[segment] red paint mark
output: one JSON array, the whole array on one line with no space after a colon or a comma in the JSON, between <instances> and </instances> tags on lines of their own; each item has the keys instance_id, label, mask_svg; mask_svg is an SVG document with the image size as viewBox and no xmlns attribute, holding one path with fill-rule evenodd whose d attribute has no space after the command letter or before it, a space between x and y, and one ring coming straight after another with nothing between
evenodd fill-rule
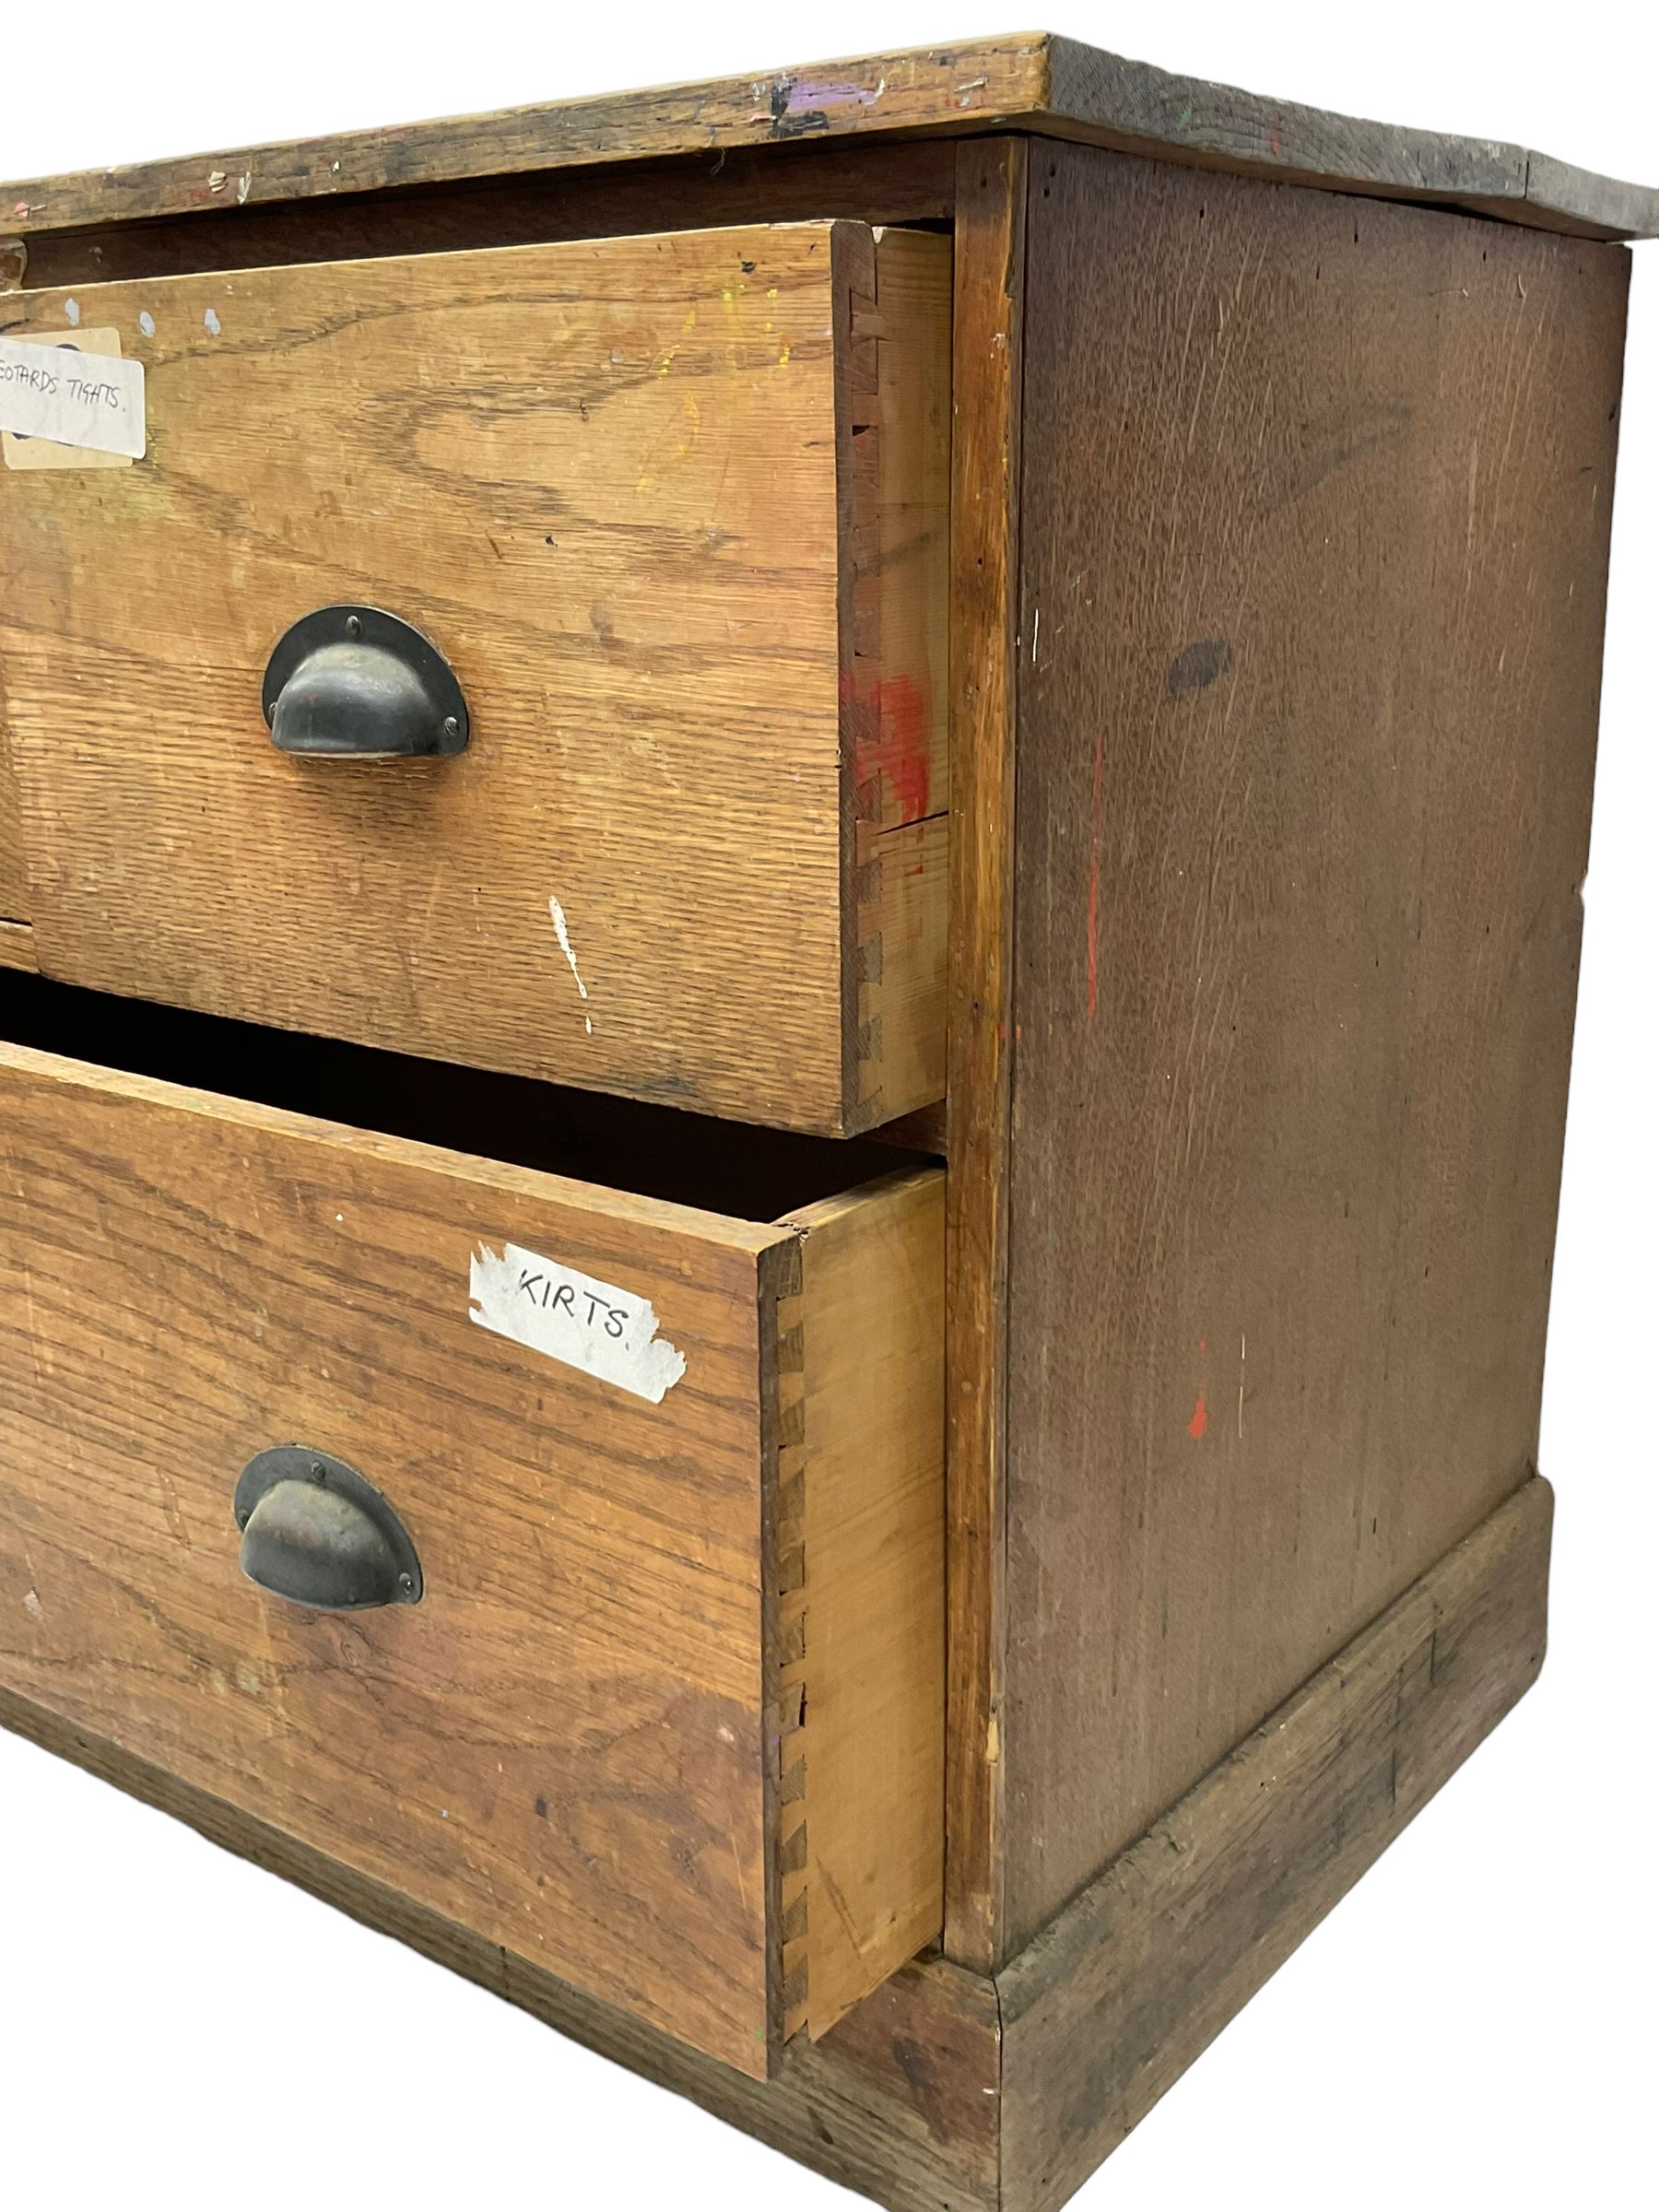
<instances>
[{"instance_id":1,"label":"red paint mark","mask_svg":"<svg viewBox=\"0 0 1659 2212\"><path fill-rule=\"evenodd\" d=\"M1086 956L1087 976L1086 997L1088 1018L1093 1019L1098 1008L1098 951L1100 852L1102 829L1103 734L1098 734L1095 746L1091 806L1091 841L1088 902Z\"/></svg>"},{"instance_id":2,"label":"red paint mark","mask_svg":"<svg viewBox=\"0 0 1659 2212\"><path fill-rule=\"evenodd\" d=\"M1201 1393L1196 1401L1194 1414L1188 1427L1188 1433L1194 1441L1201 1440L1206 1433L1207 1426L1207 1411L1205 1397Z\"/></svg>"},{"instance_id":3,"label":"red paint mark","mask_svg":"<svg viewBox=\"0 0 1659 2212\"><path fill-rule=\"evenodd\" d=\"M923 690L910 677L899 676L877 682L868 699L858 700L851 672L843 669L841 682L842 706L851 708L853 765L862 804L869 817L895 813L888 827L914 823L928 815L930 794L929 703Z\"/></svg>"},{"instance_id":4,"label":"red paint mark","mask_svg":"<svg viewBox=\"0 0 1659 2212\"><path fill-rule=\"evenodd\" d=\"M1206 1339L1199 1339L1197 1348L1202 1352L1206 1351L1207 1347Z\"/></svg>"},{"instance_id":5,"label":"red paint mark","mask_svg":"<svg viewBox=\"0 0 1659 2212\"><path fill-rule=\"evenodd\" d=\"M1270 134L1270 149L1274 159L1282 159L1282 146L1280 130L1277 123L1272 128Z\"/></svg>"}]
</instances>

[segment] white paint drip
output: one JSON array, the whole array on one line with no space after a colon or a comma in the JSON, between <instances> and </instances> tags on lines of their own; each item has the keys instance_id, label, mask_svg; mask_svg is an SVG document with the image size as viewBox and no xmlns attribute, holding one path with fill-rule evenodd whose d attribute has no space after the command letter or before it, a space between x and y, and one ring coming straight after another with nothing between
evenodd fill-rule
<instances>
[{"instance_id":1,"label":"white paint drip","mask_svg":"<svg viewBox=\"0 0 1659 2212\"><path fill-rule=\"evenodd\" d=\"M1245 1392L1244 1369L1246 1355L1246 1336L1241 1333L1241 1371L1238 1388L1238 1435L1241 1440L1242 1436Z\"/></svg>"},{"instance_id":2,"label":"white paint drip","mask_svg":"<svg viewBox=\"0 0 1659 2212\"><path fill-rule=\"evenodd\" d=\"M154 337L156 331L156 324L153 317L147 310L140 312L139 327L142 334L147 337Z\"/></svg>"},{"instance_id":3,"label":"white paint drip","mask_svg":"<svg viewBox=\"0 0 1659 2212\"><path fill-rule=\"evenodd\" d=\"M560 947L569 964L582 1000L588 1003L590 994L581 973L571 943L565 911L555 895L548 900L549 912ZM591 1015L584 1015L584 1027L587 1034L592 1035L594 1028Z\"/></svg>"},{"instance_id":4,"label":"white paint drip","mask_svg":"<svg viewBox=\"0 0 1659 2212\"><path fill-rule=\"evenodd\" d=\"M72 327L78 327L81 320L81 307L76 300L70 298L65 300L65 309L66 319Z\"/></svg>"},{"instance_id":5,"label":"white paint drip","mask_svg":"<svg viewBox=\"0 0 1659 2212\"><path fill-rule=\"evenodd\" d=\"M215 310L210 306L204 313L204 325L210 335L218 335L221 332L221 323Z\"/></svg>"},{"instance_id":6,"label":"white paint drip","mask_svg":"<svg viewBox=\"0 0 1659 2212\"><path fill-rule=\"evenodd\" d=\"M657 1335L658 1320L650 1300L510 1243L499 1253L481 1244L470 1260L470 1321L496 1335L658 1405L687 1371L685 1355Z\"/></svg>"},{"instance_id":7,"label":"white paint drip","mask_svg":"<svg viewBox=\"0 0 1659 2212\"><path fill-rule=\"evenodd\" d=\"M43 1607L37 1593L32 1588L26 1593L22 1602L25 1608L37 1622L43 1618Z\"/></svg>"}]
</instances>

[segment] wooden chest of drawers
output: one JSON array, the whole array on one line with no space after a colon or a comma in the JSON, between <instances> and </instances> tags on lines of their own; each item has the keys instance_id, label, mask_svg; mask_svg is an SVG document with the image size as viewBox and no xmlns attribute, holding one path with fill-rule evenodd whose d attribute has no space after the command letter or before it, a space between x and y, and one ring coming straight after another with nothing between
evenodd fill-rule
<instances>
[{"instance_id":1,"label":"wooden chest of drawers","mask_svg":"<svg viewBox=\"0 0 1659 2212\"><path fill-rule=\"evenodd\" d=\"M4 188L0 302L0 1718L904 2212L1046 2212L1062 2202L1523 1692L1542 1661L1550 1500L1534 1459L1588 829L1628 258L1659 199L1514 149L1384 131L1177 80L1043 37Z\"/></svg>"}]
</instances>

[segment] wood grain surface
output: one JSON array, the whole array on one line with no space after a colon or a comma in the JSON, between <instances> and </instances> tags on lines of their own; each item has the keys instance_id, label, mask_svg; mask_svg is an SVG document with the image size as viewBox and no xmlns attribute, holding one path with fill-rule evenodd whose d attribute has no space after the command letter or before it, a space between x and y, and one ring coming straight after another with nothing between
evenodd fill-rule
<instances>
[{"instance_id":1,"label":"wood grain surface","mask_svg":"<svg viewBox=\"0 0 1659 2212\"><path fill-rule=\"evenodd\" d=\"M1606 247L1054 147L1033 160L1028 251L1009 1391L1008 1885L1005 1943L1016 1948L1312 1670L1525 1479L1535 1444L1587 848L1628 256Z\"/></svg>"},{"instance_id":2,"label":"wood grain surface","mask_svg":"<svg viewBox=\"0 0 1659 2212\"><path fill-rule=\"evenodd\" d=\"M797 1212L790 1224L803 1233L800 1293L792 1317L800 1333L799 1500L783 1492L802 1545L785 1673L801 1684L804 1700L801 1883L807 1966L805 2023L815 2039L942 1932L944 1857L944 1541L945 1177L924 1168ZM785 1806L782 1830L786 1869L793 1822Z\"/></svg>"},{"instance_id":3,"label":"wood grain surface","mask_svg":"<svg viewBox=\"0 0 1659 2212\"><path fill-rule=\"evenodd\" d=\"M763 1738L761 1268L794 1258L789 1233L689 1213L1 1046L0 1451L0 1677L11 1689L147 1759L738 2067L763 2073L768 2056L768 1813ZM272 1598L241 1578L230 1497L241 1466L265 1447L296 1440L344 1458L386 1492L420 1551L427 1592L419 1606L332 1618ZM470 1256L512 1242L651 1301L688 1369L657 1406L470 1322Z\"/></svg>"},{"instance_id":4,"label":"wood grain surface","mask_svg":"<svg viewBox=\"0 0 1659 2212\"><path fill-rule=\"evenodd\" d=\"M951 1956L985 1972L997 1961L1002 1915L1003 1788L1000 1740L1005 1641L1006 1282L1018 547L1019 460L1028 148L1011 137L963 148L958 183L955 366L959 418L954 451L951 589L953 800L948 1027L951 1170L947 1191L948 1677L947 1947Z\"/></svg>"},{"instance_id":5,"label":"wood grain surface","mask_svg":"<svg viewBox=\"0 0 1659 2212\"><path fill-rule=\"evenodd\" d=\"M1340 114L1162 69L1062 37L1049 38L1048 127L1067 137L1221 172L1264 176L1280 182L1469 210L1518 225L1608 239L1659 235L1659 189L1603 176L1512 144L1422 130Z\"/></svg>"},{"instance_id":6,"label":"wood grain surface","mask_svg":"<svg viewBox=\"0 0 1659 2212\"><path fill-rule=\"evenodd\" d=\"M32 929L27 924L0 921L0 970L34 973L36 969Z\"/></svg>"},{"instance_id":7,"label":"wood grain surface","mask_svg":"<svg viewBox=\"0 0 1659 2212\"><path fill-rule=\"evenodd\" d=\"M947 241L894 242L900 277L883 313L875 242L860 225L800 225L87 288L82 319L114 327L147 367L150 453L128 470L0 480L0 685L30 852L36 945L44 971L98 987L832 1135L931 1101L943 1092L943 817L942 612L944 589ZM471 749L445 762L294 761L270 746L258 703L266 654L300 614L338 599L385 605L430 633L454 665L474 714ZM876 870L856 832L872 778L902 864ZM18 309L30 331L66 328L63 296L26 292ZM853 338L853 284L875 325Z\"/></svg>"},{"instance_id":8,"label":"wood grain surface","mask_svg":"<svg viewBox=\"0 0 1659 2212\"><path fill-rule=\"evenodd\" d=\"M998 2212L999 2030L993 1985L936 1958L903 1968L818 2043L797 2040L775 2079L764 2083L668 2037L363 1875L0 1687L0 1724L187 1823L213 1841L525 2009L553 2029L688 2099L830 2178L900 2212Z\"/></svg>"},{"instance_id":9,"label":"wood grain surface","mask_svg":"<svg viewBox=\"0 0 1659 2212\"><path fill-rule=\"evenodd\" d=\"M898 133L978 134L1006 124L1058 137L1112 144L1161 158L1340 190L1476 207L1517 224L1578 226L1603 237L1659 233L1659 193L1590 173L1519 147L1371 123L1176 74L1041 31L712 80L115 167L0 185L0 221L21 236L175 214L288 202L681 153L789 149L842 136L866 140Z\"/></svg>"},{"instance_id":10,"label":"wood grain surface","mask_svg":"<svg viewBox=\"0 0 1659 2212\"><path fill-rule=\"evenodd\" d=\"M1552 1498L1547 1483L1532 1479L1306 1685L1024 1950L997 1982L1004 2040L1002 2212L1056 2212L1530 1688L1544 1660ZM1270 2151L1240 2146L1241 2188L1265 2175Z\"/></svg>"}]
</instances>

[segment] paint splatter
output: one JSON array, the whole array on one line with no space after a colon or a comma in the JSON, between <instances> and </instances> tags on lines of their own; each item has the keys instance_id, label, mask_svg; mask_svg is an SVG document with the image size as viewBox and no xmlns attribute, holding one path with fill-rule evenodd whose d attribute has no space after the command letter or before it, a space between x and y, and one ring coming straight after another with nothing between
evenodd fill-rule
<instances>
[{"instance_id":1,"label":"paint splatter","mask_svg":"<svg viewBox=\"0 0 1659 2212\"><path fill-rule=\"evenodd\" d=\"M1233 657L1230 644L1225 640L1199 640L1190 643L1174 657L1166 673L1166 695L1172 699L1187 692L1206 689L1231 668Z\"/></svg>"},{"instance_id":2,"label":"paint splatter","mask_svg":"<svg viewBox=\"0 0 1659 2212\"><path fill-rule=\"evenodd\" d=\"M139 327L142 335L147 337L154 337L156 331L156 324L153 317L147 310L140 312Z\"/></svg>"},{"instance_id":3,"label":"paint splatter","mask_svg":"<svg viewBox=\"0 0 1659 2212\"><path fill-rule=\"evenodd\" d=\"M585 1003L589 1000L589 991L581 974L571 939L565 911L557 897L549 897L549 912L560 947L569 964L582 1000ZM590 1037L594 1030L591 1015L584 1015L584 1030Z\"/></svg>"},{"instance_id":4,"label":"paint splatter","mask_svg":"<svg viewBox=\"0 0 1659 2212\"><path fill-rule=\"evenodd\" d=\"M41 1600L35 1590L31 1588L26 1594L22 1601L25 1608L37 1622L43 1618L43 1607Z\"/></svg>"},{"instance_id":5,"label":"paint splatter","mask_svg":"<svg viewBox=\"0 0 1659 2212\"><path fill-rule=\"evenodd\" d=\"M861 790L861 803L873 815L897 809L888 828L922 821L929 814L931 789L928 700L922 688L909 677L898 676L877 683L868 706L852 712L854 778ZM854 701L855 677L847 670L842 678L843 698L850 705Z\"/></svg>"},{"instance_id":6,"label":"paint splatter","mask_svg":"<svg viewBox=\"0 0 1659 2212\"><path fill-rule=\"evenodd\" d=\"M216 311L210 307L204 313L204 325L209 334L218 336L221 332L221 324Z\"/></svg>"},{"instance_id":7,"label":"paint splatter","mask_svg":"<svg viewBox=\"0 0 1659 2212\"><path fill-rule=\"evenodd\" d=\"M1205 1397L1201 1393L1197 1397L1194 1413L1188 1427L1188 1433L1196 1441L1205 1436L1207 1427L1207 1408Z\"/></svg>"},{"instance_id":8,"label":"paint splatter","mask_svg":"<svg viewBox=\"0 0 1659 2212\"><path fill-rule=\"evenodd\" d=\"M1245 1394L1244 1369L1246 1355L1246 1336L1241 1333L1240 1376L1238 1386L1238 1435L1241 1441L1242 1434Z\"/></svg>"},{"instance_id":9,"label":"paint splatter","mask_svg":"<svg viewBox=\"0 0 1659 2212\"><path fill-rule=\"evenodd\" d=\"M70 298L65 301L65 311L66 318L71 327L78 327L81 320L81 307L76 300Z\"/></svg>"}]
</instances>

